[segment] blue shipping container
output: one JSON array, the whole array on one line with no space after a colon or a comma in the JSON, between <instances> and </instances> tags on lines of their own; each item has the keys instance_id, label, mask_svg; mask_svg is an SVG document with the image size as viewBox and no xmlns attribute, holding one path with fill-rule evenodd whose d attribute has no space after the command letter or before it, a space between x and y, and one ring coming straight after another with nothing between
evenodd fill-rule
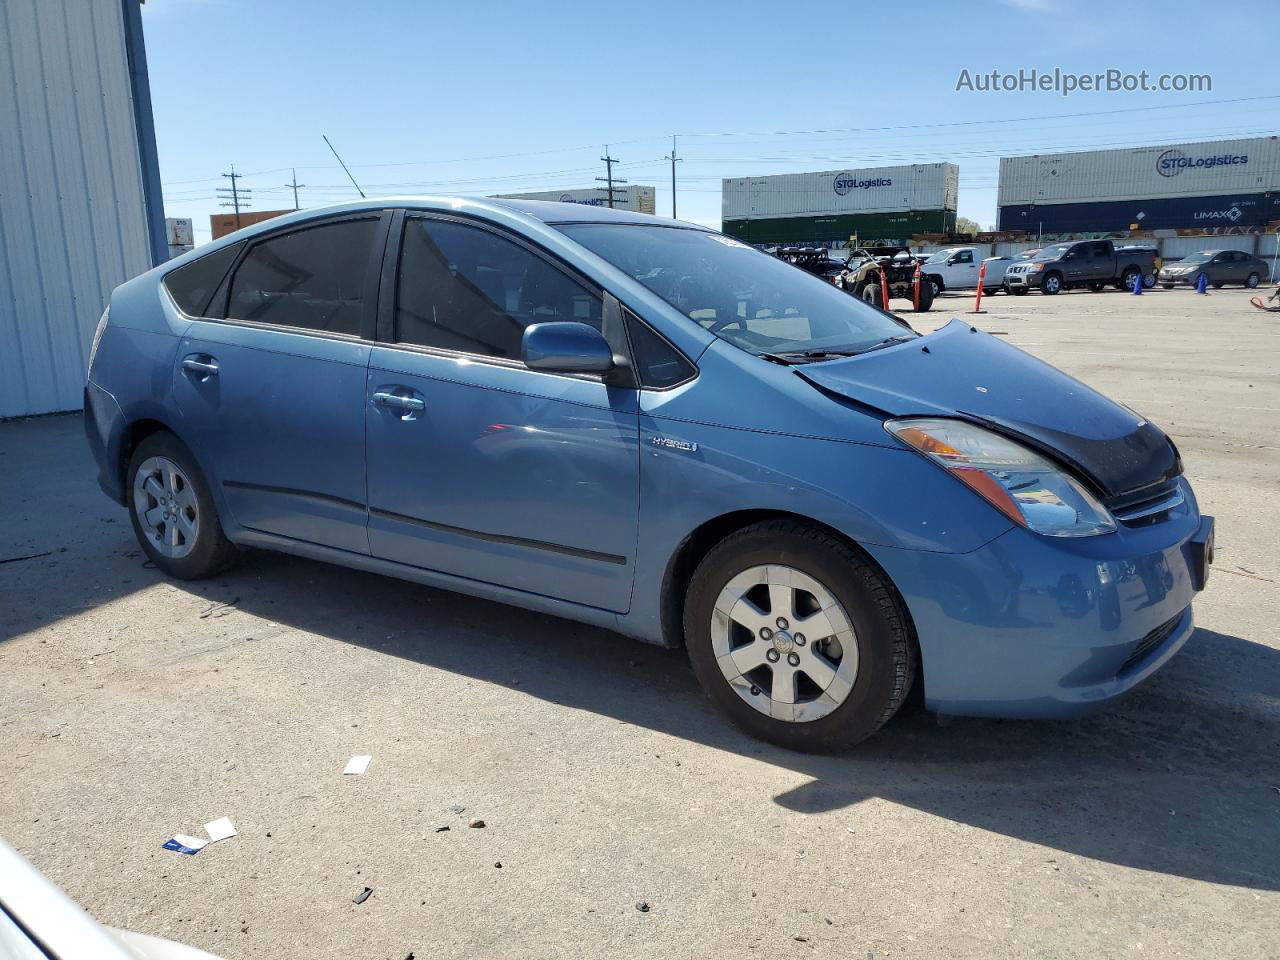
<instances>
[{"instance_id":1,"label":"blue shipping container","mask_svg":"<svg viewBox=\"0 0 1280 960\"><path fill-rule=\"evenodd\" d=\"M1280 219L1280 194L1257 193L1228 196L1196 197L1175 197L1156 199L1052 204L1023 204L1000 206L998 216L998 230L1024 230L1030 233L1121 232L1130 230L1132 224L1138 224L1142 230L1169 229L1194 229L1265 226Z\"/></svg>"}]
</instances>

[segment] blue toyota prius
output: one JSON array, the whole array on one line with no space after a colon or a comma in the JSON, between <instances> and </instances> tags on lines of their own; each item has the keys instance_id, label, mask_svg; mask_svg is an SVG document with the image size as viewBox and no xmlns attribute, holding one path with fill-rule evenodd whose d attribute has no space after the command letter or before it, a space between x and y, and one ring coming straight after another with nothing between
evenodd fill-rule
<instances>
[{"instance_id":1,"label":"blue toyota prius","mask_svg":"<svg viewBox=\"0 0 1280 960\"><path fill-rule=\"evenodd\" d=\"M684 645L706 693L736 723L767 740L807 751L848 748L877 731L919 682L927 707L948 715L1069 717L1117 699L1160 668L1192 634L1192 597L1204 586L1213 551L1213 519L1200 513L1174 444L1155 425L1039 360L957 319L929 336L793 266L707 228L567 203L404 197L295 213L230 235L116 288L95 335L86 386L86 426L105 492L127 508L147 556L175 578L209 577L245 547L272 549L455 590L603 626L655 644Z\"/></svg>"}]
</instances>

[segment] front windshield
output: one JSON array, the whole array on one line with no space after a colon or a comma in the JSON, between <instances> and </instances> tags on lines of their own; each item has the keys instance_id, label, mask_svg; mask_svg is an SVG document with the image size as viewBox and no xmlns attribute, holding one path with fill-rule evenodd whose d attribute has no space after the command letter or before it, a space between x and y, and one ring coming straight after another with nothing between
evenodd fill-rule
<instances>
[{"instance_id":1,"label":"front windshield","mask_svg":"<svg viewBox=\"0 0 1280 960\"><path fill-rule=\"evenodd\" d=\"M949 259L953 251L949 250L943 250L937 252L928 258L925 262L926 264L941 263Z\"/></svg>"},{"instance_id":2,"label":"front windshield","mask_svg":"<svg viewBox=\"0 0 1280 960\"><path fill-rule=\"evenodd\" d=\"M1215 251L1206 251L1194 253L1184 258L1181 262L1185 264L1190 264L1206 262L1214 256Z\"/></svg>"},{"instance_id":3,"label":"front windshield","mask_svg":"<svg viewBox=\"0 0 1280 960\"><path fill-rule=\"evenodd\" d=\"M1071 244L1061 244L1042 249L1037 255L1033 258L1038 261L1048 261L1060 259L1071 247Z\"/></svg>"},{"instance_id":4,"label":"front windshield","mask_svg":"<svg viewBox=\"0 0 1280 960\"><path fill-rule=\"evenodd\" d=\"M857 353L898 337L915 336L894 319L824 281L741 242L719 234L677 227L599 223L559 224L558 229L632 277L713 334L755 355Z\"/></svg>"}]
</instances>

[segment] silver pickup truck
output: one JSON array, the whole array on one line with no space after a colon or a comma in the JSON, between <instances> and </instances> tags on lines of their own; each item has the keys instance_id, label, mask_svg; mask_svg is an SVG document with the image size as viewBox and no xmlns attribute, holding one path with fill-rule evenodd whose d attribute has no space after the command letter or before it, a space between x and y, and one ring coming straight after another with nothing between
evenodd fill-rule
<instances>
[{"instance_id":1,"label":"silver pickup truck","mask_svg":"<svg viewBox=\"0 0 1280 960\"><path fill-rule=\"evenodd\" d=\"M1009 292L1015 295L1024 295L1029 289L1037 288L1047 295L1054 295L1068 289L1085 287L1096 292L1111 284L1120 289L1132 289L1136 281L1148 287L1155 283L1155 254L1150 250L1127 248L1117 251L1110 240L1083 240L1045 246L1033 259L1011 265L1005 273L1004 283Z\"/></svg>"}]
</instances>

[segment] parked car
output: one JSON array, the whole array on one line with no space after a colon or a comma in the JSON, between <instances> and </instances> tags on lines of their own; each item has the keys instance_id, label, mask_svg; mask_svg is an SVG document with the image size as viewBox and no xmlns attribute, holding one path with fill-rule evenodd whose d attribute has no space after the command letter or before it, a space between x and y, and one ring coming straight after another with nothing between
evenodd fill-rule
<instances>
[{"instance_id":1,"label":"parked car","mask_svg":"<svg viewBox=\"0 0 1280 960\"><path fill-rule=\"evenodd\" d=\"M201 950L149 935L108 928L100 925L29 862L0 839L0 957L4 960L174 960L219 960L212 955Z\"/></svg>"},{"instance_id":2,"label":"parked car","mask_svg":"<svg viewBox=\"0 0 1280 960\"><path fill-rule=\"evenodd\" d=\"M1005 275L1010 293L1023 296L1029 289L1039 288L1045 295L1055 295L1064 290L1085 287L1096 292L1111 284L1120 289L1132 289L1135 282L1141 282L1145 274L1154 274L1154 256L1149 250L1135 249L1117 251L1110 240L1086 240L1049 245L1044 248L1028 263L1011 265Z\"/></svg>"},{"instance_id":3,"label":"parked car","mask_svg":"<svg viewBox=\"0 0 1280 960\"><path fill-rule=\"evenodd\" d=\"M953 247L937 251L928 258L922 266L922 274L932 284L935 297L946 290L976 289L979 265L981 261L974 247Z\"/></svg>"},{"instance_id":4,"label":"parked car","mask_svg":"<svg viewBox=\"0 0 1280 960\"><path fill-rule=\"evenodd\" d=\"M1196 285L1202 274L1214 288L1220 288L1227 283L1239 283L1250 289L1256 288L1268 276L1269 270L1267 263L1253 255L1235 250L1207 250L1194 253L1180 260L1164 266L1160 271L1158 279L1163 288L1171 289L1178 284Z\"/></svg>"},{"instance_id":5,"label":"parked car","mask_svg":"<svg viewBox=\"0 0 1280 960\"><path fill-rule=\"evenodd\" d=\"M992 256L983 259L980 269L985 266L984 285L984 293L992 294L1004 288L1003 280L1008 267L1013 264L1015 258L1008 256Z\"/></svg>"},{"instance_id":6,"label":"parked car","mask_svg":"<svg viewBox=\"0 0 1280 960\"><path fill-rule=\"evenodd\" d=\"M1028 354L959 320L922 337L893 317L727 235L623 211L535 201L429 198L358 202L290 214L231 234L117 287L93 339L85 397L86 429L104 491L127 510L146 557L175 578L210 577L246 547L262 547L497 600L685 649L711 700L752 734L793 748L832 751L863 741L891 717L918 681L927 707L944 714L1060 718L1100 707L1127 693L1165 664L1193 632L1191 604L1212 561L1213 519L1201 514L1172 441L1155 425Z\"/></svg>"}]
</instances>

